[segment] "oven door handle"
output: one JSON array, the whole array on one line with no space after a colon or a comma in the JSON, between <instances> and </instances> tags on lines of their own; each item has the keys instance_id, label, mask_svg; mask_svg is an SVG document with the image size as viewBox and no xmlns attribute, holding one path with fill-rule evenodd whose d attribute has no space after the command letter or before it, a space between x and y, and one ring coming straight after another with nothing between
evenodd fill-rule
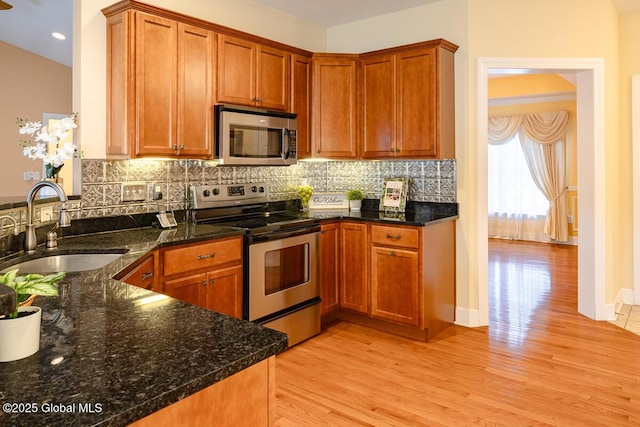
<instances>
[{"instance_id":1,"label":"oven door handle","mask_svg":"<svg viewBox=\"0 0 640 427\"><path fill-rule=\"evenodd\" d=\"M248 243L250 244L269 241L278 240L291 237L308 234L316 233L320 233L320 226L316 224L316 225L292 229L281 231L270 232L253 235L248 235Z\"/></svg>"}]
</instances>

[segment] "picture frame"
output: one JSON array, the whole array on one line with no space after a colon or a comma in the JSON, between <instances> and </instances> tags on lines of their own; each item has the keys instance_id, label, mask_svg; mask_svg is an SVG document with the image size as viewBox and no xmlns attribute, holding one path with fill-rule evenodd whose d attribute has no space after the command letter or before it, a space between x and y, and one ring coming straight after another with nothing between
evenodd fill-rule
<instances>
[{"instance_id":1,"label":"picture frame","mask_svg":"<svg viewBox=\"0 0 640 427\"><path fill-rule=\"evenodd\" d=\"M408 184L408 179L403 177L396 177L394 178L388 178L384 180L382 188L382 194L380 200L380 206L378 210L391 213L405 212Z\"/></svg>"}]
</instances>

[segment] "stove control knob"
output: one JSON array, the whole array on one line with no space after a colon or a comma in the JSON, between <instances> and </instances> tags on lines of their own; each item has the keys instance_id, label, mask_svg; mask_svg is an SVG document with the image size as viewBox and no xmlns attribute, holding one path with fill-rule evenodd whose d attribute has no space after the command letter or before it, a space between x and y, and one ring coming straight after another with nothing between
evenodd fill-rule
<instances>
[{"instance_id":1,"label":"stove control knob","mask_svg":"<svg viewBox=\"0 0 640 427\"><path fill-rule=\"evenodd\" d=\"M218 188L214 188L213 190L213 194L216 195L217 195L221 192L220 191Z\"/></svg>"},{"instance_id":2,"label":"stove control knob","mask_svg":"<svg viewBox=\"0 0 640 427\"><path fill-rule=\"evenodd\" d=\"M255 193L255 192L259 191L258 190L256 186L252 186L251 189L251 191Z\"/></svg>"},{"instance_id":3,"label":"stove control knob","mask_svg":"<svg viewBox=\"0 0 640 427\"><path fill-rule=\"evenodd\" d=\"M265 191L265 190L263 186L261 186L260 188L259 186L259 191L260 193L264 193Z\"/></svg>"},{"instance_id":4,"label":"stove control knob","mask_svg":"<svg viewBox=\"0 0 640 427\"><path fill-rule=\"evenodd\" d=\"M205 197L209 197L210 195L210 191L208 190L204 190L203 192L203 196Z\"/></svg>"}]
</instances>

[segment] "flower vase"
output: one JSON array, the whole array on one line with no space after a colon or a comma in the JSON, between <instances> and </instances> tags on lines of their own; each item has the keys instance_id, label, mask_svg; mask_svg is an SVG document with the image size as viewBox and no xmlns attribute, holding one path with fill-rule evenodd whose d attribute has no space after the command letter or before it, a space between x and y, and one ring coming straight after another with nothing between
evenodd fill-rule
<instances>
[{"instance_id":1,"label":"flower vase","mask_svg":"<svg viewBox=\"0 0 640 427\"><path fill-rule=\"evenodd\" d=\"M57 197L57 193L52 188L48 187L43 187L40 191L41 196L46 196ZM47 177L42 180L52 182L58 184L61 188L63 185L63 178L55 177ZM47 219L43 219L43 221L45 220Z\"/></svg>"},{"instance_id":2,"label":"flower vase","mask_svg":"<svg viewBox=\"0 0 640 427\"><path fill-rule=\"evenodd\" d=\"M5 318L0 318L0 362L9 362L25 358L35 353L39 350L40 341L41 319L41 308L36 306L19 307L19 317L11 319Z\"/></svg>"}]
</instances>

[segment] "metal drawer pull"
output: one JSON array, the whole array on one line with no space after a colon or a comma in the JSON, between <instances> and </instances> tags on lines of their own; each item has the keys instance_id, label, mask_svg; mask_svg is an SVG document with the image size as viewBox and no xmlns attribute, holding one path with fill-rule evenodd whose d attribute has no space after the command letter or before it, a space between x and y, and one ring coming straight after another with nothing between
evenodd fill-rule
<instances>
[{"instance_id":1,"label":"metal drawer pull","mask_svg":"<svg viewBox=\"0 0 640 427\"><path fill-rule=\"evenodd\" d=\"M391 239L399 240L401 239L401 235L393 236L389 234L387 234L386 238Z\"/></svg>"},{"instance_id":2,"label":"metal drawer pull","mask_svg":"<svg viewBox=\"0 0 640 427\"><path fill-rule=\"evenodd\" d=\"M202 255L198 255L197 259L199 260L211 258L215 257L215 251L214 253Z\"/></svg>"},{"instance_id":3,"label":"metal drawer pull","mask_svg":"<svg viewBox=\"0 0 640 427\"><path fill-rule=\"evenodd\" d=\"M144 273L143 272L141 279L143 281L144 281L154 276L152 271L148 271Z\"/></svg>"},{"instance_id":4,"label":"metal drawer pull","mask_svg":"<svg viewBox=\"0 0 640 427\"><path fill-rule=\"evenodd\" d=\"M209 284L213 285L214 283L215 285L215 280L214 278L210 278L209 280Z\"/></svg>"}]
</instances>

